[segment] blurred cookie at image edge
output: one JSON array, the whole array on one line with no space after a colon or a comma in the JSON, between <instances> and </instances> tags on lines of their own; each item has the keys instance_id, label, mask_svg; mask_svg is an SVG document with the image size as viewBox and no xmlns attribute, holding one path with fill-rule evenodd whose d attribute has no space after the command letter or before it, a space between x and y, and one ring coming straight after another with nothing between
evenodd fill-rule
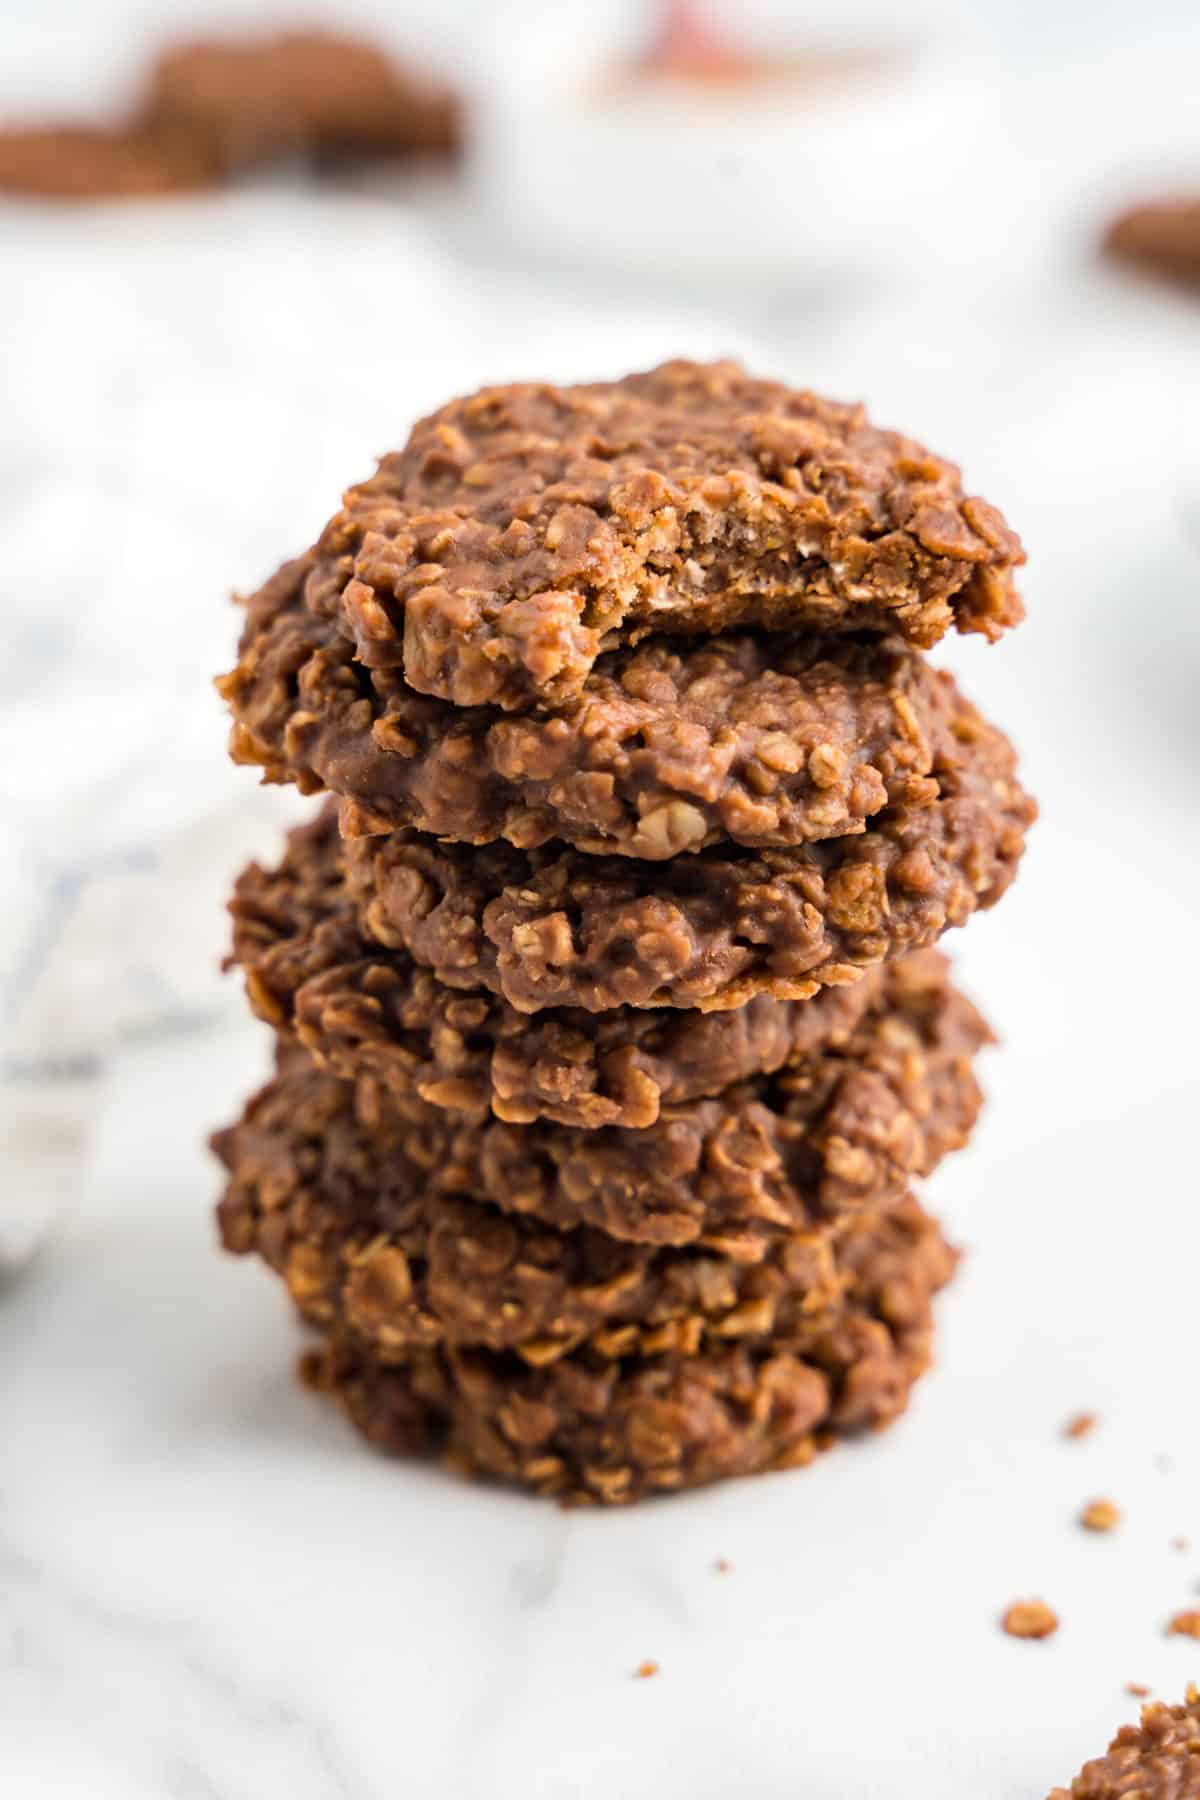
<instances>
[{"instance_id":1,"label":"blurred cookie at image edge","mask_svg":"<svg viewBox=\"0 0 1200 1800\"><path fill-rule=\"evenodd\" d=\"M89 200L153 197L193 191L214 186L221 176L221 165L208 146L192 136L150 126L114 127L52 123L0 128L0 191L36 199Z\"/></svg>"},{"instance_id":2,"label":"blurred cookie at image edge","mask_svg":"<svg viewBox=\"0 0 1200 1800\"><path fill-rule=\"evenodd\" d=\"M1111 257L1167 279L1200 289L1200 195L1199 191L1192 195L1166 198L1140 204L1120 214L1109 227L1104 237L1104 248Z\"/></svg>"}]
</instances>

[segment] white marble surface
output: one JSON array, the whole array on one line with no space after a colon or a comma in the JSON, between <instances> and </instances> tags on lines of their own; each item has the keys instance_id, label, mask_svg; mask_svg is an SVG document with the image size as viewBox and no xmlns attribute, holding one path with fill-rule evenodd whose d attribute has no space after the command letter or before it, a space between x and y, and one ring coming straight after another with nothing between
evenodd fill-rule
<instances>
[{"instance_id":1,"label":"white marble surface","mask_svg":"<svg viewBox=\"0 0 1200 1800\"><path fill-rule=\"evenodd\" d=\"M0 573L9 654L0 673L0 791L9 1075L70 1071L79 1089L61 1117L30 1113L55 1083L9 1079L2 1213L17 1209L37 1179L70 1205L62 1226L24 1277L0 1293L0 1791L51 1800L328 1800L711 1796L1036 1800L1133 1712L1129 1679L1174 1696L1200 1674L1198 1646L1162 1635L1170 1611L1200 1600L1197 961L1200 589L1200 309L1094 270L1078 248L1117 165L1153 169L1182 138L1166 98L1187 82L1167 65L1139 107L1111 69L1053 114L1029 112L1018 151L1029 238L935 279L919 257L857 291L762 291L720 304L489 263L436 191L335 203L277 189L157 212L58 217L0 211ZM227 658L233 627L220 595L255 582L327 512L332 495L425 406L486 376L614 370L669 353L726 350L845 395L961 454L973 485L1001 501L1029 540L1029 624L1002 648L953 647L971 692L1017 736L1045 813L1017 889L955 944L963 974L1006 1038L985 1072L992 1103L976 1144L933 1184L969 1260L943 1307L941 1364L895 1432L801 1472L609 1516L577 1515L378 1460L289 1377L297 1337L267 1277L213 1253L215 1171L202 1146L264 1064L265 1044L215 975L223 887L253 845L269 852L286 805L225 766L208 676ZM995 1627L1002 1606L1041 1593L1064 1620L1050 1644L1015 1644ZM1118 1537L1090 1538L1072 1522L1082 1501L1105 1492L1126 1510ZM1068 1446L1058 1428L1079 1407L1101 1415L1093 1437Z\"/></svg>"}]
</instances>

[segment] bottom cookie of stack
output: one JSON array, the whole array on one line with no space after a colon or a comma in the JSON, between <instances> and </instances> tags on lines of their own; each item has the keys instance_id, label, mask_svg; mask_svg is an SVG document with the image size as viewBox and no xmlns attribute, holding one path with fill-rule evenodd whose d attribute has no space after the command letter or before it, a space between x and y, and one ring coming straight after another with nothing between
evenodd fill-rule
<instances>
[{"instance_id":1,"label":"bottom cookie of stack","mask_svg":"<svg viewBox=\"0 0 1200 1800\"><path fill-rule=\"evenodd\" d=\"M703 1336L697 1349L627 1357L599 1337L539 1368L517 1354L440 1345L389 1363L337 1328L302 1360L302 1375L309 1385L335 1397L358 1429L379 1449L405 1455L440 1453L461 1472L511 1481L566 1500L617 1504L741 1475L802 1466L847 1434L883 1427L905 1410L913 1386L932 1360L932 1298L951 1276L955 1258L936 1224L911 1198L880 1221L860 1250L841 1301L815 1312L782 1341L774 1336L733 1340Z\"/></svg>"}]
</instances>

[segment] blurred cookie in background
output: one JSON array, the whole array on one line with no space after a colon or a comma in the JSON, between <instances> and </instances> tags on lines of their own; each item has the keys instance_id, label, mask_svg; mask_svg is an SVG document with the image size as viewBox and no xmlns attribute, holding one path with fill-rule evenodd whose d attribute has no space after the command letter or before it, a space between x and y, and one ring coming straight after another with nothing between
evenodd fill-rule
<instances>
[{"instance_id":1,"label":"blurred cookie in background","mask_svg":"<svg viewBox=\"0 0 1200 1800\"><path fill-rule=\"evenodd\" d=\"M454 94L434 78L396 61L372 43L319 31L295 31L272 36L199 39L168 48L154 64L141 117L150 127L183 131L231 169L293 153L391 155L453 153L459 138L459 107Z\"/></svg>"},{"instance_id":2,"label":"blurred cookie in background","mask_svg":"<svg viewBox=\"0 0 1200 1800\"><path fill-rule=\"evenodd\" d=\"M221 166L206 144L189 135L143 126L104 126L64 124L0 128L0 191L36 199L79 201L165 196L211 187L221 178Z\"/></svg>"},{"instance_id":3,"label":"blurred cookie in background","mask_svg":"<svg viewBox=\"0 0 1200 1800\"><path fill-rule=\"evenodd\" d=\"M1164 198L1138 204L1121 213L1108 228L1102 246L1109 256L1147 272L1200 290L1200 192L1199 188L1195 193Z\"/></svg>"},{"instance_id":4,"label":"blurred cookie in background","mask_svg":"<svg viewBox=\"0 0 1200 1800\"><path fill-rule=\"evenodd\" d=\"M47 200L89 201L159 197L212 187L262 164L300 156L321 167L348 159L451 155L458 146L461 122L459 101L449 88L370 43L316 30L273 35L187 40L165 50L152 67L131 115L108 123L54 122L0 128L0 192Z\"/></svg>"}]
</instances>

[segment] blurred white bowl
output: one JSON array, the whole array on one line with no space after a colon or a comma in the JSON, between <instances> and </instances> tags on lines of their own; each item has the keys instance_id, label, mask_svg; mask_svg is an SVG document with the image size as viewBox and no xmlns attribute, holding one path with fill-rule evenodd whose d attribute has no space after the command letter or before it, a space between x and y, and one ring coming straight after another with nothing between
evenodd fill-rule
<instances>
[{"instance_id":1,"label":"blurred white bowl","mask_svg":"<svg viewBox=\"0 0 1200 1800\"><path fill-rule=\"evenodd\" d=\"M795 276L883 266L908 255L933 211L944 221L948 162L961 164L969 125L969 84L961 80L956 34L917 9L899 15L848 8L759 23L748 42L772 72L743 80L703 82L638 72L650 9L610 0L579 12L571 5L525 5L500 17L482 49L466 166L472 197L490 232L528 251L648 273L743 281L774 273Z\"/></svg>"}]
</instances>

